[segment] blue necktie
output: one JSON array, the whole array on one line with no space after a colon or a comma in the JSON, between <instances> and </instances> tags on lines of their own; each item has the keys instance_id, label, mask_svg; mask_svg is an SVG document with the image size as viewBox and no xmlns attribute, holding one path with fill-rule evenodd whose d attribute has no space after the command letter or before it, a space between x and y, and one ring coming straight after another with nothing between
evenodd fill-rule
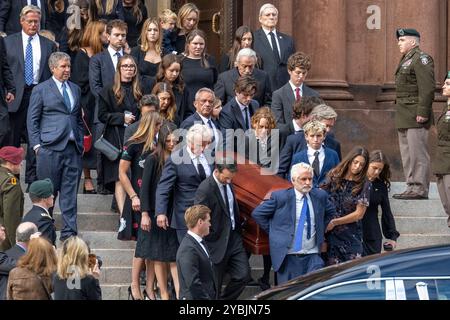
<instances>
[{"instance_id":1,"label":"blue necktie","mask_svg":"<svg viewBox=\"0 0 450 320\"><path fill-rule=\"evenodd\" d=\"M66 88L66 84L65 81L62 85L62 90L63 94L64 102L69 111L71 111L72 108L71 107L70 99Z\"/></svg>"},{"instance_id":2,"label":"blue necktie","mask_svg":"<svg viewBox=\"0 0 450 320\"><path fill-rule=\"evenodd\" d=\"M31 43L32 39L31 35L28 40L28 43L26 47L25 63L24 70L25 83L29 86L33 84L33 52Z\"/></svg>"},{"instance_id":3,"label":"blue necktie","mask_svg":"<svg viewBox=\"0 0 450 320\"><path fill-rule=\"evenodd\" d=\"M305 221L306 219L307 227L307 239L311 239L311 222L308 202L308 198L305 194L303 198L304 199L300 217L297 227L297 231L295 237L293 250L296 252L300 251L302 247L302 243L303 233Z\"/></svg>"},{"instance_id":4,"label":"blue necktie","mask_svg":"<svg viewBox=\"0 0 450 320\"><path fill-rule=\"evenodd\" d=\"M38 6L37 1L38 0L31 0L31 5Z\"/></svg>"}]
</instances>

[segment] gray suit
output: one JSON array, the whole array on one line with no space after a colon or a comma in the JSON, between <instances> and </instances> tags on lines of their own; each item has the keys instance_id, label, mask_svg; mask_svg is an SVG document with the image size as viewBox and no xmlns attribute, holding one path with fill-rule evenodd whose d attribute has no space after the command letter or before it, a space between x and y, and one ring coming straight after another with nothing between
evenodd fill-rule
<instances>
[{"instance_id":1,"label":"gray suit","mask_svg":"<svg viewBox=\"0 0 450 320\"><path fill-rule=\"evenodd\" d=\"M295 100L294 92L291 86L289 81L284 86L277 90L273 92L271 109L275 116L276 121L278 126L286 124L288 125L292 123L293 115L293 107ZM302 96L319 96L318 92L303 84L302 91Z\"/></svg>"},{"instance_id":2,"label":"gray suit","mask_svg":"<svg viewBox=\"0 0 450 320\"><path fill-rule=\"evenodd\" d=\"M41 145L37 155L37 174L39 179L51 178L54 188L54 192L60 194L59 202L63 220L60 240L77 234L77 191L82 169L81 157L83 150L83 124L81 116L81 106L80 101L81 89L74 83L67 81L74 100L70 109L64 104L64 99L52 77L35 87L32 92L27 120L29 137L31 146ZM72 131L74 140L70 139Z\"/></svg>"}]
</instances>

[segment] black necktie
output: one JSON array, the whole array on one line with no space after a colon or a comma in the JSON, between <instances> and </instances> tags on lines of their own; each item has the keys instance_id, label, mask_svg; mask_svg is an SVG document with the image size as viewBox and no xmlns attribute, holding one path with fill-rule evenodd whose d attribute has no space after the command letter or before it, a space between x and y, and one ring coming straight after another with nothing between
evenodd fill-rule
<instances>
[{"instance_id":1,"label":"black necktie","mask_svg":"<svg viewBox=\"0 0 450 320\"><path fill-rule=\"evenodd\" d=\"M280 56L278 50L276 41L275 36L273 32L269 32L270 38L271 36L272 49L274 56L278 64L281 61Z\"/></svg>"},{"instance_id":2,"label":"black necktie","mask_svg":"<svg viewBox=\"0 0 450 320\"><path fill-rule=\"evenodd\" d=\"M319 176L320 172L319 152L320 151L315 151L314 154L314 159L312 165L312 166L314 170L314 174L317 178Z\"/></svg>"},{"instance_id":3,"label":"black necktie","mask_svg":"<svg viewBox=\"0 0 450 320\"><path fill-rule=\"evenodd\" d=\"M207 120L209 121L207 122L209 126L212 131L212 135L211 142L212 144L215 140L215 131L212 125L212 121L211 120Z\"/></svg>"},{"instance_id":4,"label":"black necktie","mask_svg":"<svg viewBox=\"0 0 450 320\"><path fill-rule=\"evenodd\" d=\"M38 6L37 1L38 0L31 0L31 5Z\"/></svg>"},{"instance_id":5,"label":"black necktie","mask_svg":"<svg viewBox=\"0 0 450 320\"><path fill-rule=\"evenodd\" d=\"M206 175L203 165L201 163L199 158L197 158L197 167L198 173L200 177L200 178L203 182L204 179L206 179Z\"/></svg>"},{"instance_id":6,"label":"black necktie","mask_svg":"<svg viewBox=\"0 0 450 320\"><path fill-rule=\"evenodd\" d=\"M245 107L244 109L245 117L245 126L246 126L245 130L249 130L250 129L249 125L248 108L249 107Z\"/></svg>"}]
</instances>

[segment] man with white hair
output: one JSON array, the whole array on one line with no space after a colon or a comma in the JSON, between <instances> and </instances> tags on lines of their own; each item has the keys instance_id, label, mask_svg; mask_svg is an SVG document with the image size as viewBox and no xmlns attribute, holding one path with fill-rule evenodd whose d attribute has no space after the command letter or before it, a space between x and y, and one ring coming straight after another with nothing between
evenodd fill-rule
<instances>
[{"instance_id":1,"label":"man with white hair","mask_svg":"<svg viewBox=\"0 0 450 320\"><path fill-rule=\"evenodd\" d=\"M271 106L272 92L269 77L265 71L255 68L257 61L257 56L255 51L249 48L245 48L240 50L236 56L235 67L220 74L214 88L214 91L217 97L221 99L223 106L235 97L234 85L241 76L252 76L257 82L257 90L253 98L258 102L260 106Z\"/></svg>"},{"instance_id":2,"label":"man with white hair","mask_svg":"<svg viewBox=\"0 0 450 320\"><path fill-rule=\"evenodd\" d=\"M212 135L212 131L207 125L199 124L194 124L187 132L185 139L187 145L171 154L165 164L156 191L156 206L155 213L157 217L157 225L165 229L170 226L168 217L171 216L171 220L170 227L176 229L178 239L180 244L186 233L187 229L184 218L185 210L194 204L195 193L201 182L211 175L214 165L213 161L206 156L204 152L206 147L211 143ZM173 212L168 212L170 207Z\"/></svg>"},{"instance_id":3,"label":"man with white hair","mask_svg":"<svg viewBox=\"0 0 450 320\"><path fill-rule=\"evenodd\" d=\"M252 216L262 229L268 233L269 237L270 252L274 271L277 272L278 284L282 284L294 278L324 267L324 263L320 255L326 227L336 213L336 209L330 201L326 192L317 188L313 188L313 169L309 164L302 162L293 166L291 170L291 181L295 187L273 192L270 198L262 203L252 212Z\"/></svg>"},{"instance_id":4,"label":"man with white hair","mask_svg":"<svg viewBox=\"0 0 450 320\"><path fill-rule=\"evenodd\" d=\"M256 30L254 33L254 48L255 50L261 58L263 63L263 70L267 72L270 79L272 92L278 89L288 82L289 78L289 75L287 71L287 60L295 51L294 41L291 36L280 32L276 30L278 19L278 10L273 4L267 3L260 8L259 17L259 21L261 25L261 29Z\"/></svg>"},{"instance_id":5,"label":"man with white hair","mask_svg":"<svg viewBox=\"0 0 450 320\"><path fill-rule=\"evenodd\" d=\"M407 187L404 192L393 196L398 199L428 199L428 195L430 179L430 157L427 149L428 143L429 128L434 122L432 107L435 89L434 66L433 58L419 48L420 40L420 33L414 29L398 29L396 33L399 48L402 55L395 77L396 87L396 109L395 122L398 133L400 150Z\"/></svg>"}]
</instances>

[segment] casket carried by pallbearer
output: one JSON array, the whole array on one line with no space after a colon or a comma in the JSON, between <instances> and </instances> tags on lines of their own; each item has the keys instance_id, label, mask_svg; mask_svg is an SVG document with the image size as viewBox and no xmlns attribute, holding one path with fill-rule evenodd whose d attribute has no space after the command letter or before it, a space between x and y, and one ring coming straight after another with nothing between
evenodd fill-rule
<instances>
[{"instance_id":1,"label":"casket carried by pallbearer","mask_svg":"<svg viewBox=\"0 0 450 320\"><path fill-rule=\"evenodd\" d=\"M288 188L292 186L290 182L275 175L265 175L261 174L262 170L258 165L246 160L244 165L242 161L238 161L238 171L233 179L233 183L236 196L239 205L241 221L243 225L242 229L242 233L244 245L247 251L257 255L264 255L269 254L269 244L267 235L251 217L252 211L263 201L270 198L271 193L278 190Z\"/></svg>"}]
</instances>

